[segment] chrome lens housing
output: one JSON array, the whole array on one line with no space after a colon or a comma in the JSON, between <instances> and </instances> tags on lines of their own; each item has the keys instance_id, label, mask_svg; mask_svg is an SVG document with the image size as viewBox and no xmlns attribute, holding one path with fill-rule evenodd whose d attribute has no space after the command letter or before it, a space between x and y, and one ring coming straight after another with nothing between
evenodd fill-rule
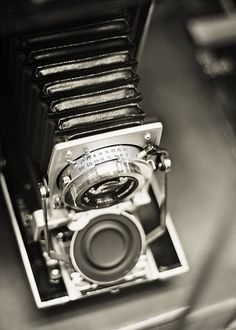
<instances>
[{"instance_id":1,"label":"chrome lens housing","mask_svg":"<svg viewBox=\"0 0 236 330\"><path fill-rule=\"evenodd\" d=\"M133 197L135 193L141 190L150 179L154 169L145 161L137 158L141 148L129 145L115 145L94 150L90 152L86 152L80 157L67 166L61 173L59 177L59 186L61 190L61 197L64 204L71 208L79 210L85 210L101 208L110 206Z\"/></svg>"}]
</instances>

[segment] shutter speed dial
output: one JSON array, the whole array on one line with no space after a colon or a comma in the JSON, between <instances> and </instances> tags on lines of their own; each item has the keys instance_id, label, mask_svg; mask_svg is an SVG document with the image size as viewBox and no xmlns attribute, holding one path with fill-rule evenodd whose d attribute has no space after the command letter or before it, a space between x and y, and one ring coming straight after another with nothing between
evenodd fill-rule
<instances>
[{"instance_id":1,"label":"shutter speed dial","mask_svg":"<svg viewBox=\"0 0 236 330\"><path fill-rule=\"evenodd\" d=\"M147 161L137 158L140 151L139 147L127 145L115 145L87 152L67 166L60 175L59 180L59 184L62 196L62 201L69 207L79 210L86 210L107 207L118 203L124 200L130 199L137 191L141 190L152 175L153 169Z\"/></svg>"}]
</instances>

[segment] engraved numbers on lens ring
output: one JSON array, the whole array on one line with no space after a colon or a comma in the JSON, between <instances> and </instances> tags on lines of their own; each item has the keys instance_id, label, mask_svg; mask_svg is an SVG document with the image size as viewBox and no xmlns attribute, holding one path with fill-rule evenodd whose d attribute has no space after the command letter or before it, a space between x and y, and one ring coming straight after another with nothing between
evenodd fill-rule
<instances>
[{"instance_id":1,"label":"engraved numbers on lens ring","mask_svg":"<svg viewBox=\"0 0 236 330\"><path fill-rule=\"evenodd\" d=\"M104 147L106 148L97 149L93 151L88 151L86 148L83 155L73 161L73 163L68 165L62 172L60 181L63 182L63 177L66 176L73 178L75 175L82 175L88 171L88 170L92 169L98 165L114 160L118 159L119 161L124 160L136 159L140 151L138 147L130 145L113 145L115 146Z\"/></svg>"},{"instance_id":2,"label":"engraved numbers on lens ring","mask_svg":"<svg viewBox=\"0 0 236 330\"><path fill-rule=\"evenodd\" d=\"M98 164L112 160L118 159L120 160L124 160L128 159L137 158L139 151L138 147L133 146L119 145L117 146L112 146L95 150L90 152L85 152L83 156L77 159L75 164L73 165L80 171L81 175L83 171L92 168Z\"/></svg>"},{"instance_id":3,"label":"engraved numbers on lens ring","mask_svg":"<svg viewBox=\"0 0 236 330\"><path fill-rule=\"evenodd\" d=\"M139 147L132 145L114 145L90 151L85 149L83 155L76 159L63 170L59 178L59 184L62 190L62 200L70 207L77 209L99 208L109 206L131 196L137 191L144 187L145 181L150 179L151 173L153 170L147 162L138 158L140 151ZM64 178L70 179L65 181Z\"/></svg>"}]
</instances>

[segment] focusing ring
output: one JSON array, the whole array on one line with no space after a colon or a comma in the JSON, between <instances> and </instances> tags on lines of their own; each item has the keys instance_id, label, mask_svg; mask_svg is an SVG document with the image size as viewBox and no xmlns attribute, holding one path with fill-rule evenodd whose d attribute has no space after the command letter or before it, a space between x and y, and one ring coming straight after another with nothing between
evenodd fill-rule
<instances>
[{"instance_id":1,"label":"focusing ring","mask_svg":"<svg viewBox=\"0 0 236 330\"><path fill-rule=\"evenodd\" d=\"M106 284L119 281L133 269L144 250L145 240L145 236L141 224L133 216L127 215L126 216L117 214L105 214L97 217L92 220L80 231L75 232L72 238L70 252L72 263L75 269L81 273L87 279L93 282L101 284Z\"/></svg>"},{"instance_id":2,"label":"focusing ring","mask_svg":"<svg viewBox=\"0 0 236 330\"><path fill-rule=\"evenodd\" d=\"M86 153L62 170L59 176L59 186L61 190L61 198L63 203L69 207L78 210L85 210L98 209L111 206L125 200L132 198L136 192L140 191L151 177L153 170L147 162L138 158L140 148L128 145L115 145L91 151L88 156Z\"/></svg>"}]
</instances>

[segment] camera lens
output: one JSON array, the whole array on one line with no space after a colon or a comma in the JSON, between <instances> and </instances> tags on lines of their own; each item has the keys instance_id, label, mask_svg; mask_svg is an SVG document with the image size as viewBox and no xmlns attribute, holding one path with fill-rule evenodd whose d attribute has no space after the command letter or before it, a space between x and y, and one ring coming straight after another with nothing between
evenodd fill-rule
<instances>
[{"instance_id":1,"label":"camera lens","mask_svg":"<svg viewBox=\"0 0 236 330\"><path fill-rule=\"evenodd\" d=\"M125 198L131 194L136 189L138 184L136 179L131 177L120 176L118 177L102 181L87 190L82 197L83 204L92 208L102 207L112 205L117 203ZM79 204L79 201L76 203Z\"/></svg>"},{"instance_id":2,"label":"camera lens","mask_svg":"<svg viewBox=\"0 0 236 330\"><path fill-rule=\"evenodd\" d=\"M136 224L127 217L122 215L112 214L106 214L95 218L82 230L74 234L71 244L71 257L74 267L86 277L93 282L108 283L117 281L123 277L133 269L143 250L143 240L142 233Z\"/></svg>"},{"instance_id":3,"label":"camera lens","mask_svg":"<svg viewBox=\"0 0 236 330\"><path fill-rule=\"evenodd\" d=\"M150 179L152 171L151 167L144 161L137 158L141 148L131 145L112 145L93 150L83 154L72 162L73 163L66 166L58 176L58 186L61 191L62 201L69 207L79 210L85 210L105 208L121 202L132 197L135 193L143 188L146 182Z\"/></svg>"}]
</instances>

